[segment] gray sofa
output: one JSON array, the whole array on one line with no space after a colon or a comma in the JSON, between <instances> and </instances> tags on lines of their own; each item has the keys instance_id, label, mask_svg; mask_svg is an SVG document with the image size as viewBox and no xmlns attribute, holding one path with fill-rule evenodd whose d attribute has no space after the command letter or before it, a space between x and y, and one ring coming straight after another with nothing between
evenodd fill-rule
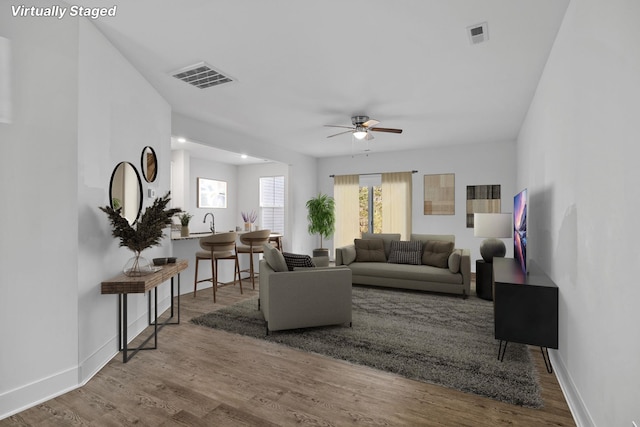
<instances>
[{"instance_id":1,"label":"gray sofa","mask_svg":"<svg viewBox=\"0 0 640 427\"><path fill-rule=\"evenodd\" d=\"M470 294L471 270L470 253L468 249L455 249L455 236L449 235L412 234L408 245L422 249L418 266L401 262L414 262L417 255L407 258L395 256L405 243L400 241L400 234L387 233L383 234L363 233L362 239L356 239L353 245L337 248L335 256L336 266L346 265L352 271L352 283L377 286L458 294L464 297ZM381 239L384 255L378 245ZM447 253L447 246L451 247L451 252ZM395 254L391 254L393 246ZM437 252L441 248L441 253Z\"/></svg>"}]
</instances>

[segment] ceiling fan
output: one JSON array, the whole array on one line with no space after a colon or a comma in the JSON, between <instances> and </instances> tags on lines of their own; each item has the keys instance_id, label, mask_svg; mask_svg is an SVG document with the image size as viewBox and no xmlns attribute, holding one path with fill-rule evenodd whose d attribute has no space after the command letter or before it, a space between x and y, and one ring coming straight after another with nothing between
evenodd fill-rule
<instances>
[{"instance_id":1,"label":"ceiling fan","mask_svg":"<svg viewBox=\"0 0 640 427\"><path fill-rule=\"evenodd\" d=\"M329 138L348 133L352 133L355 138L361 140L370 140L374 138L369 131L383 132L400 134L404 130L400 129L386 128L376 127L380 122L374 119L371 119L367 116L354 116L351 118L353 126L325 125L327 127L332 127L345 128L349 130L330 135L326 138Z\"/></svg>"}]
</instances>

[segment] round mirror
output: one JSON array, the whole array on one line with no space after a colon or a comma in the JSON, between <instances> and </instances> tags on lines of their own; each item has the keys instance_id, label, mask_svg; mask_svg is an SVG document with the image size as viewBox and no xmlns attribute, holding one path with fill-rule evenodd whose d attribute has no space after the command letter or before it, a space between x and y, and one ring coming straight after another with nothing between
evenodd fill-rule
<instances>
[{"instance_id":1,"label":"round mirror","mask_svg":"<svg viewBox=\"0 0 640 427\"><path fill-rule=\"evenodd\" d=\"M120 162L115 168L112 174L110 184L110 197L111 207L114 209L122 208L121 215L126 218L131 225L136 221L141 212L143 199L142 194L142 183L137 169L129 162Z\"/></svg>"},{"instance_id":2,"label":"round mirror","mask_svg":"<svg viewBox=\"0 0 640 427\"><path fill-rule=\"evenodd\" d=\"M157 174L157 157L155 152L153 148L147 145L142 151L141 162L141 168L144 179L148 182L152 182L156 180Z\"/></svg>"}]
</instances>

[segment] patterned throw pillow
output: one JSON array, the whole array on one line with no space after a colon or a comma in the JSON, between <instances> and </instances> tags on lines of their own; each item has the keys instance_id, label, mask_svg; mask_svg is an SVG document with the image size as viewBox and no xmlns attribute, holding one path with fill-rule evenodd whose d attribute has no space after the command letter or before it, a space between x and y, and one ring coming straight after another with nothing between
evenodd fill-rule
<instances>
[{"instance_id":1,"label":"patterned throw pillow","mask_svg":"<svg viewBox=\"0 0 640 427\"><path fill-rule=\"evenodd\" d=\"M284 252L283 255L287 266L289 271L293 271L296 267L315 267L311 257L308 255L288 253L289 252Z\"/></svg>"},{"instance_id":2,"label":"patterned throw pillow","mask_svg":"<svg viewBox=\"0 0 640 427\"><path fill-rule=\"evenodd\" d=\"M405 264L420 265L422 262L422 242L418 241L391 241L391 250L388 262L390 263Z\"/></svg>"}]
</instances>

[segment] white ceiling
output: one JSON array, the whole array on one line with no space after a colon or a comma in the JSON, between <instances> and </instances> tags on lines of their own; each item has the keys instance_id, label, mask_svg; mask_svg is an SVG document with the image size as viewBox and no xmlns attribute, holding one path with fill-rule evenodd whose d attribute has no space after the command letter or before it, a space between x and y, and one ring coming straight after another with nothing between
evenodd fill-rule
<instances>
[{"instance_id":1,"label":"white ceiling","mask_svg":"<svg viewBox=\"0 0 640 427\"><path fill-rule=\"evenodd\" d=\"M243 153L235 153L220 149L214 148L197 141L187 141L189 140L180 141L180 137L171 137L171 150L183 150L189 152L191 156L216 161L222 163L236 165L245 165L271 162L271 160L258 158L249 156Z\"/></svg>"},{"instance_id":2,"label":"white ceiling","mask_svg":"<svg viewBox=\"0 0 640 427\"><path fill-rule=\"evenodd\" d=\"M435 146L515 140L531 100L569 0L272 0L189 0L159 3L155 0L119 2L116 17L96 19L95 24L127 58L170 103L174 111L263 142L275 144L316 157L353 153L351 135L325 138L338 131L323 124L350 125L351 115L367 115L380 121L380 127L404 128L403 135L377 133L367 147L355 144L355 150L368 149L377 152ZM200 90L170 76L171 72L202 61L237 80L233 82ZM479 45L471 45L466 27L487 21L490 40ZM87 6L102 6L101 1L87 0L75 2Z\"/></svg>"}]
</instances>

